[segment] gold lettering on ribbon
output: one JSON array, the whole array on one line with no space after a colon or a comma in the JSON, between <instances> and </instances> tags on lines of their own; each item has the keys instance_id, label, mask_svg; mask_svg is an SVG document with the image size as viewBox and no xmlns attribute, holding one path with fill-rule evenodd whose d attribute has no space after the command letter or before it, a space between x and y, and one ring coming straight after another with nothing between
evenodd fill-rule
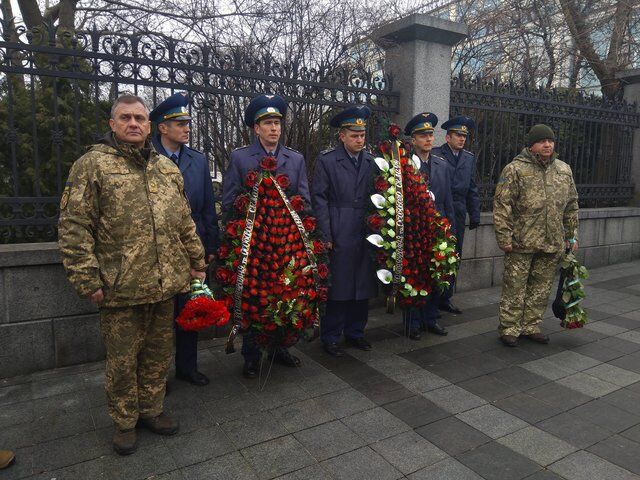
<instances>
[{"instance_id":1,"label":"gold lettering on ribbon","mask_svg":"<svg viewBox=\"0 0 640 480\"><path fill-rule=\"evenodd\" d=\"M226 343L225 351L227 354L235 352L234 341L241 328L242 312L242 298L243 286L250 250L250 243L253 231L257 207L258 194L259 186L265 176L262 173L256 181L251 192L247 215L245 220L246 222L241 241L241 259L237 269L237 276L234 293L233 324Z\"/></svg>"},{"instance_id":2,"label":"gold lettering on ribbon","mask_svg":"<svg viewBox=\"0 0 640 480\"><path fill-rule=\"evenodd\" d=\"M392 150L392 165L394 172L396 195L395 211L396 257L393 270L392 287L391 295L387 299L387 312L392 314L395 309L395 304L398 288L402 280L402 273L404 253L404 208L403 181L399 150L400 142L395 140Z\"/></svg>"}]
</instances>

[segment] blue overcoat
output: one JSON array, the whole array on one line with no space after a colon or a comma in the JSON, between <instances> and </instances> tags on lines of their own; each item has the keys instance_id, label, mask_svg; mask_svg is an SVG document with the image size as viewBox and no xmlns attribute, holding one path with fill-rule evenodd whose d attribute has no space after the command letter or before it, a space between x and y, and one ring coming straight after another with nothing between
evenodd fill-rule
<instances>
[{"instance_id":1,"label":"blue overcoat","mask_svg":"<svg viewBox=\"0 0 640 480\"><path fill-rule=\"evenodd\" d=\"M223 180L223 192L222 205L224 212L229 209L242 187L247 173L251 170L257 170L259 163L267 154L257 139L252 144L236 149L231 153L229 165ZM302 154L290 148L280 145L277 152L277 174L286 174L289 178L291 191L295 194L300 194L311 205L311 200L308 183L305 160Z\"/></svg>"},{"instance_id":2,"label":"blue overcoat","mask_svg":"<svg viewBox=\"0 0 640 480\"><path fill-rule=\"evenodd\" d=\"M430 154L428 162L421 162L421 166L420 171L427 175L429 189L434 193L436 207L440 214L447 218L451 225L453 234L456 234L455 213L451 188L452 184L451 182L452 170L448 162L444 159L436 155Z\"/></svg>"},{"instance_id":3,"label":"blue overcoat","mask_svg":"<svg viewBox=\"0 0 640 480\"><path fill-rule=\"evenodd\" d=\"M459 248L461 250L465 229L467 212L470 219L470 223L480 223L480 203L477 185L475 184L476 161L474 154L466 150L461 150L457 159L446 142L442 147L437 147L432 150L432 154L441 157L448 161L452 169L452 193L455 215L455 225Z\"/></svg>"},{"instance_id":4,"label":"blue overcoat","mask_svg":"<svg viewBox=\"0 0 640 480\"><path fill-rule=\"evenodd\" d=\"M208 162L202 153L183 144L180 151L179 160L179 168L183 176L185 192L191 208L191 214L196 226L196 231L202 242L207 256L215 253L218 247L219 235L218 219L215 208L213 188ZM168 157L169 155L161 144L160 138L157 136L152 139L154 146L159 153Z\"/></svg>"},{"instance_id":5,"label":"blue overcoat","mask_svg":"<svg viewBox=\"0 0 640 480\"><path fill-rule=\"evenodd\" d=\"M313 207L318 220L318 224L326 240L332 242L333 246L330 255L331 286L328 299L337 301L354 300L362 300L375 297L377 292L375 270L366 238L367 233L365 218L370 206L370 195L374 193L372 176L378 171L371 154L363 150L357 170L341 142L337 147L320 153L316 162L313 183Z\"/></svg>"}]
</instances>

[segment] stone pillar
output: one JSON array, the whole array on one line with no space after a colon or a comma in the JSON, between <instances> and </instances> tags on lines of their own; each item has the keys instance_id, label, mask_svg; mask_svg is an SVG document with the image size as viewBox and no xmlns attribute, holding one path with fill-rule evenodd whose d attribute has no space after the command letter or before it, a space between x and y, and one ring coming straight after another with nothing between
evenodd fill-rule
<instances>
[{"instance_id":1,"label":"stone pillar","mask_svg":"<svg viewBox=\"0 0 640 480\"><path fill-rule=\"evenodd\" d=\"M418 113L428 111L435 113L438 117L440 125L449 118L452 47L468 35L468 28L465 24L457 23L423 14L413 14L377 29L373 33L373 38L385 51L385 71L391 74L393 81L393 90L400 93L399 114L393 119L403 127L412 116ZM436 131L436 145L443 143L445 132L437 126Z\"/></svg>"},{"instance_id":2,"label":"stone pillar","mask_svg":"<svg viewBox=\"0 0 640 480\"><path fill-rule=\"evenodd\" d=\"M618 73L617 77L622 81L624 88L624 99L630 103L637 103L640 112L640 69L633 69ZM634 196L631 204L634 206L640 206L640 128L636 128L634 134L632 151L631 180L635 185Z\"/></svg>"}]
</instances>

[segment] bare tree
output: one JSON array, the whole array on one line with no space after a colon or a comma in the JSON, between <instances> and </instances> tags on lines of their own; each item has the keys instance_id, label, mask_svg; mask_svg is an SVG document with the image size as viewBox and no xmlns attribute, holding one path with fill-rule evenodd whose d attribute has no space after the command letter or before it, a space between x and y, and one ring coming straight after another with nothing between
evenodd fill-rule
<instances>
[{"instance_id":1,"label":"bare tree","mask_svg":"<svg viewBox=\"0 0 640 480\"><path fill-rule=\"evenodd\" d=\"M629 50L625 48L629 41L632 12L639 4L638 0L617 0L613 2L607 2L607 11L601 11L602 5L598 4L598 11L581 9L575 0L559 0L568 28L582 55L588 63L600 82L603 95L613 99L620 96L623 87L615 75L620 71L628 67L630 63ZM607 52L599 52L594 44L594 38L603 30L609 32L610 36Z\"/></svg>"}]
</instances>

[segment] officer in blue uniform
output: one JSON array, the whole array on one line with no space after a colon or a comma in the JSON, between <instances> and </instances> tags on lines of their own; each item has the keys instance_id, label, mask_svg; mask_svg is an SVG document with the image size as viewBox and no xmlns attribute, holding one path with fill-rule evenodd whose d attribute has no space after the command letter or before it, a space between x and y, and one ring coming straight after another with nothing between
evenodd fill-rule
<instances>
[{"instance_id":1,"label":"officer in blue uniform","mask_svg":"<svg viewBox=\"0 0 640 480\"><path fill-rule=\"evenodd\" d=\"M313 186L313 204L320 229L330 246L330 261L331 285L325 314L321 321L321 337L325 351L334 356L344 356L338 341L343 333L349 345L364 350L371 350L371 345L364 337L364 331L368 318L368 299L376 296L376 279L374 265L366 243L365 217L373 190L372 178L377 168L370 153L364 150L366 125L371 110L365 106L350 107L330 119L330 125L340 129L338 146L320 153L316 162Z\"/></svg>"},{"instance_id":2,"label":"officer in blue uniform","mask_svg":"<svg viewBox=\"0 0 640 480\"><path fill-rule=\"evenodd\" d=\"M214 201L214 196L208 162L202 153L187 146L189 139L191 118L187 110L189 99L186 93L182 92L171 96L158 105L150 114L150 120L157 125L157 135L152 140L157 151L174 161L183 175L185 192L190 204L192 217L196 226L196 230L204 246L207 262L211 262L218 245L218 221ZM184 331L176 325L176 352L175 356L176 378L201 386L208 385L209 379L197 369L197 346L198 332ZM177 316L188 299L188 294L183 293L176 296L175 316Z\"/></svg>"},{"instance_id":3,"label":"officer in blue uniform","mask_svg":"<svg viewBox=\"0 0 640 480\"><path fill-rule=\"evenodd\" d=\"M299 194L310 204L310 199L305 160L302 154L279 143L281 136L281 121L286 113L287 105L284 99L276 95L259 95L251 100L245 111L245 124L254 130L255 139L252 144L235 150L231 153L229 166L223 180L223 193L222 204L223 212L230 211L243 183L248 171L258 169L259 162L267 155L277 157L277 174L286 174L290 180L290 188L295 194ZM258 375L261 353L254 334L245 334L243 338L242 351L245 361L242 374L247 378L254 378ZM274 361L289 367L296 367L301 364L300 359L292 354L285 348L277 348L273 355Z\"/></svg>"},{"instance_id":4,"label":"officer in blue uniform","mask_svg":"<svg viewBox=\"0 0 640 480\"><path fill-rule=\"evenodd\" d=\"M457 116L442 124L442 128L447 131L445 144L432 150L433 154L442 157L448 161L453 170L452 183L452 191L455 214L455 229L457 237L457 251L461 256L465 230L467 213L471 222L468 229L472 230L478 227L480 222L480 203L477 185L475 184L476 160L474 154L464 149L468 133L475 129L475 122L470 117L462 116ZM439 308L444 311L456 314L462 313L460 309L456 308L451 302L454 288L453 284L441 298Z\"/></svg>"},{"instance_id":5,"label":"officer in blue uniform","mask_svg":"<svg viewBox=\"0 0 640 480\"><path fill-rule=\"evenodd\" d=\"M414 116L407 124L404 131L405 135L411 136L414 154L420 159L420 171L425 176L429 189L433 196L436 207L440 214L448 219L452 226L452 230L455 235L455 216L451 186L452 169L446 160L432 153L434 137L433 132L439 120L435 114L426 112ZM427 331L439 335L447 335L448 331L437 322L440 293L434 290L428 298L425 306L419 309L414 309L405 313L405 324L409 338L418 341L421 337L420 331Z\"/></svg>"}]
</instances>

